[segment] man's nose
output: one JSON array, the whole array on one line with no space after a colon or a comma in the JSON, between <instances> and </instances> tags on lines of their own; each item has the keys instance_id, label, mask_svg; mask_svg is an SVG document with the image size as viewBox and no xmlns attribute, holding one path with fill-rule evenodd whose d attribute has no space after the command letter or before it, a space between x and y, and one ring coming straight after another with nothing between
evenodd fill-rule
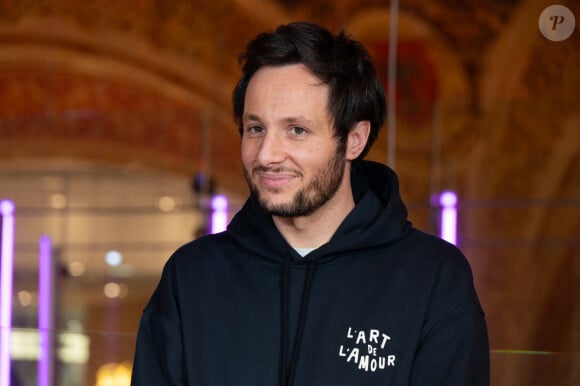
<instances>
[{"instance_id":1,"label":"man's nose","mask_svg":"<svg viewBox=\"0 0 580 386\"><path fill-rule=\"evenodd\" d=\"M266 165L275 164L281 162L285 159L285 149L283 141L276 133L268 132L263 138L257 155L257 159L261 165Z\"/></svg>"}]
</instances>

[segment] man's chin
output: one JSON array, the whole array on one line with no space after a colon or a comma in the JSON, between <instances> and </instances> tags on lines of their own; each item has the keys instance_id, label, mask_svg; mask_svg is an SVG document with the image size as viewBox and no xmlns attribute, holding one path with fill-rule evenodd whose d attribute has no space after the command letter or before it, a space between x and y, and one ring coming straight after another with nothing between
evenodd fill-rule
<instances>
[{"instance_id":1,"label":"man's chin","mask_svg":"<svg viewBox=\"0 0 580 386\"><path fill-rule=\"evenodd\" d=\"M288 207L290 207L289 203L283 202L274 202L270 200L260 199L259 202L262 208L267 212L273 214L286 212Z\"/></svg>"}]
</instances>

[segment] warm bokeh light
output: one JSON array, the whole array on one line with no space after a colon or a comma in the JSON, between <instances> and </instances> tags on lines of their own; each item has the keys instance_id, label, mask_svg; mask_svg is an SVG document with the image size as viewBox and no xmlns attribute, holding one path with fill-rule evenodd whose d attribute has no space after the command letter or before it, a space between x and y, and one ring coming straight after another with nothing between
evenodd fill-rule
<instances>
[{"instance_id":1,"label":"warm bokeh light","mask_svg":"<svg viewBox=\"0 0 580 386\"><path fill-rule=\"evenodd\" d=\"M85 270L85 264L81 262L77 261L72 261L74 262L70 262L68 266L68 270L71 276L76 277L81 276L84 274Z\"/></svg>"},{"instance_id":2,"label":"warm bokeh light","mask_svg":"<svg viewBox=\"0 0 580 386\"><path fill-rule=\"evenodd\" d=\"M176 202L175 198L168 196L164 196L159 199L159 200L158 204L160 209L161 210L165 212L169 212L174 210L176 206Z\"/></svg>"},{"instance_id":3,"label":"warm bokeh light","mask_svg":"<svg viewBox=\"0 0 580 386\"><path fill-rule=\"evenodd\" d=\"M100 367L97 373L96 378L96 382L95 386L130 386L131 371L132 365L126 361L122 363L108 363Z\"/></svg>"},{"instance_id":4,"label":"warm bokeh light","mask_svg":"<svg viewBox=\"0 0 580 386\"><path fill-rule=\"evenodd\" d=\"M128 289L126 285L114 282L109 282L104 285L103 290L104 295L108 298L112 298L110 299L124 297L128 294Z\"/></svg>"}]
</instances>

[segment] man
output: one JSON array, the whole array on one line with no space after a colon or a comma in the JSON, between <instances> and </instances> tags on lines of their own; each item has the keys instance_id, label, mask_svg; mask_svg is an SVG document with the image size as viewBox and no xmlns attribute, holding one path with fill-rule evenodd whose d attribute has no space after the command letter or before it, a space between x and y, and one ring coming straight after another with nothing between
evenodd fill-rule
<instances>
[{"instance_id":1,"label":"man","mask_svg":"<svg viewBox=\"0 0 580 386\"><path fill-rule=\"evenodd\" d=\"M466 259L454 246L412 228L399 195L397 176L388 167L363 160L385 119L385 95L369 55L364 47L341 32L337 37L319 26L307 23L293 23L255 37L241 57L244 72L233 94L234 116L240 128L242 161L251 196L224 233L202 237L180 248L167 262L160 282L144 312L138 334L132 385L283 385L334 386L377 385L487 385L489 381L489 361L486 325Z\"/></svg>"}]
</instances>

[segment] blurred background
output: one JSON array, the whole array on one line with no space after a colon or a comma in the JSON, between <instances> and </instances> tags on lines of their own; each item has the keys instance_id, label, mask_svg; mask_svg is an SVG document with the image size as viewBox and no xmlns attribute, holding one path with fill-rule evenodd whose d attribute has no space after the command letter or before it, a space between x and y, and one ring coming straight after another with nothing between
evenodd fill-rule
<instances>
[{"instance_id":1,"label":"blurred background","mask_svg":"<svg viewBox=\"0 0 580 386\"><path fill-rule=\"evenodd\" d=\"M400 176L402 194L416 227L438 235L441 208L434 197L448 189L458 194L458 244L471 263L479 296L487 316L491 347L492 385L579 385L580 377L580 39L575 23L580 17L580 1L557 1L563 7L544 12L554 1L520 0L172 0L75 1L71 0L0 0L0 200L14 203L14 261L10 300L2 297L4 311L11 300L11 321L2 323L2 341L10 343L11 385L127 385L140 315L159 278L164 262L178 246L211 230L210 198L218 194L227 197L229 219L240 207L248 193L239 162L239 136L231 118L230 95L239 74L237 56L247 41L258 33L297 19L317 22L336 32L342 28L369 47L390 97L390 117L368 158L390 164ZM39 258L45 252L52 257L50 298L42 297ZM38 364L46 341L52 349L47 376ZM38 329L39 317L47 303L54 304L49 323ZM8 267L2 264L3 290L7 288Z\"/></svg>"}]
</instances>

